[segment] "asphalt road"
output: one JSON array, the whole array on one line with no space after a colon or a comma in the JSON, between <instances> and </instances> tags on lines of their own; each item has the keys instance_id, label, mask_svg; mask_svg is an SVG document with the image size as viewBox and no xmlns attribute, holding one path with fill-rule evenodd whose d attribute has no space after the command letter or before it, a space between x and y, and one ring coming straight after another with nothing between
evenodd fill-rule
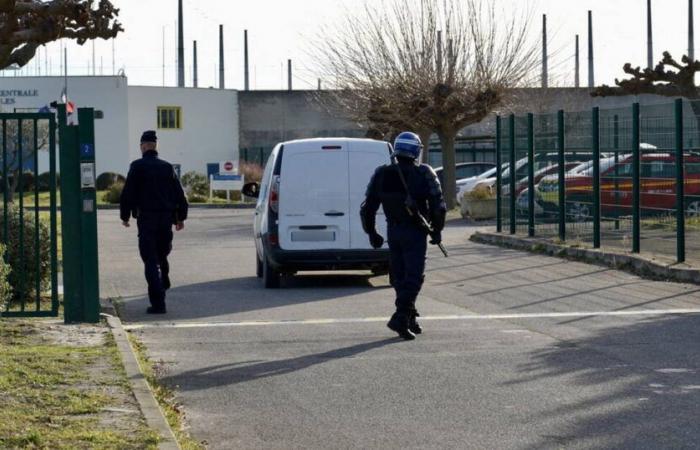
<instances>
[{"instance_id":1,"label":"asphalt road","mask_svg":"<svg viewBox=\"0 0 700 450\"><path fill-rule=\"evenodd\" d=\"M700 349L700 286L652 282L609 269L467 242L471 229L453 224L445 234L452 256L446 260L431 248L426 287L419 303L426 333L413 342L400 341L384 326L394 304L386 277L370 278L361 273L303 275L286 281L282 290L265 291L255 276L250 211L194 211L185 231L177 235L171 262L173 286L168 299L168 316L146 317L145 285L136 247L135 229L121 229L115 212L100 212L101 276L102 296L122 297L124 319L164 368L162 381L175 388L186 413L192 434L213 449L247 448L402 448L540 449L545 448L697 448L700 441Z\"/></svg>"}]
</instances>

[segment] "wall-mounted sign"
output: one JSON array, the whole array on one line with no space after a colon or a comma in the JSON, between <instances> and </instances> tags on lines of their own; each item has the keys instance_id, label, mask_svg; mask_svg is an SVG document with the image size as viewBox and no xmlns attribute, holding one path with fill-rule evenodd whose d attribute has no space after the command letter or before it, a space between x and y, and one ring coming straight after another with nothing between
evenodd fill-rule
<instances>
[{"instance_id":1,"label":"wall-mounted sign","mask_svg":"<svg viewBox=\"0 0 700 450\"><path fill-rule=\"evenodd\" d=\"M24 97L38 97L38 90L34 89L13 89L9 90L0 90L0 105L13 105L17 103L17 98Z\"/></svg>"}]
</instances>

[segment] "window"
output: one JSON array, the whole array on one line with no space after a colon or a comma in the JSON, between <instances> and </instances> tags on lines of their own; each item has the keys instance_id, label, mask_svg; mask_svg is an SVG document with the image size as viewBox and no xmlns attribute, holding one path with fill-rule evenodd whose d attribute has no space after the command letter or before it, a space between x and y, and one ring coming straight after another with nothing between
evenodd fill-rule
<instances>
[{"instance_id":1,"label":"window","mask_svg":"<svg viewBox=\"0 0 700 450\"><path fill-rule=\"evenodd\" d=\"M157 123L159 129L182 129L182 112L180 107L163 106L158 108L157 113Z\"/></svg>"}]
</instances>

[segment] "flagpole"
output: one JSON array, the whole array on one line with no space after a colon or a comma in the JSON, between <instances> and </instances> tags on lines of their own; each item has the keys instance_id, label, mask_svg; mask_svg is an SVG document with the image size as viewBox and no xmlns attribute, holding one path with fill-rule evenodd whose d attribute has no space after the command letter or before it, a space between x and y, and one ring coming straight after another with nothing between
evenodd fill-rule
<instances>
[{"instance_id":1,"label":"flagpole","mask_svg":"<svg viewBox=\"0 0 700 450\"><path fill-rule=\"evenodd\" d=\"M68 97L68 65L67 52L67 48L64 48L64 91L66 96L66 100Z\"/></svg>"}]
</instances>

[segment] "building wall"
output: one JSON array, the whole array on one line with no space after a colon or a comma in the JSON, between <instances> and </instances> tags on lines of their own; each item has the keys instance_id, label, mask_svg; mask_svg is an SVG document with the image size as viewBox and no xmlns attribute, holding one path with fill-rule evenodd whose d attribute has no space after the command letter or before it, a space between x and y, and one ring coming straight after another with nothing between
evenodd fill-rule
<instances>
[{"instance_id":1,"label":"building wall","mask_svg":"<svg viewBox=\"0 0 700 450\"><path fill-rule=\"evenodd\" d=\"M330 112L315 99L315 95L328 95L327 93L314 91L239 91L240 117L240 147L250 149L271 148L280 142L297 139L320 137L363 137L366 131L358 124L342 117L336 110Z\"/></svg>"},{"instance_id":2,"label":"building wall","mask_svg":"<svg viewBox=\"0 0 700 450\"><path fill-rule=\"evenodd\" d=\"M96 169L98 174L107 171L124 173L129 161L128 120L128 96L127 79L123 77L104 76L106 77L68 77L68 90L69 100L75 103L77 107L91 107L104 112L104 119L95 121L96 145ZM0 110L7 112L19 111L26 112L35 112L54 101L60 101L65 82L63 77L0 77ZM48 170L48 153L40 152L40 172ZM16 91L23 91L32 95L16 95Z\"/></svg>"},{"instance_id":3,"label":"building wall","mask_svg":"<svg viewBox=\"0 0 700 450\"><path fill-rule=\"evenodd\" d=\"M239 132L238 99L237 92L232 90L196 89L190 88L130 87L128 98L128 139L131 144L129 158L133 160L140 157L139 142L143 130L156 130L159 138L159 152L161 157L175 164L181 164L183 174L191 170L206 174L206 164L239 158ZM157 110L158 106L177 106L182 108L182 128L177 130L157 129Z\"/></svg>"}]
</instances>

